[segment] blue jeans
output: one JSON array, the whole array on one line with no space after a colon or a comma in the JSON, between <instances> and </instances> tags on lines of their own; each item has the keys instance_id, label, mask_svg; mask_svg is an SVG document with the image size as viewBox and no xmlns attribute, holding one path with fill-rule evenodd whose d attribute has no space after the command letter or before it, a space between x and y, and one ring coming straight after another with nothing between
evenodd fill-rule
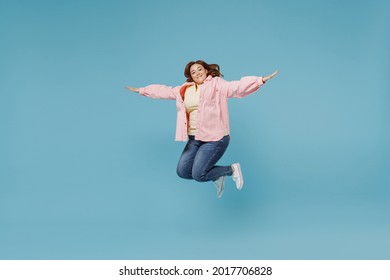
<instances>
[{"instance_id":1,"label":"blue jeans","mask_svg":"<svg viewBox=\"0 0 390 280\"><path fill-rule=\"evenodd\" d=\"M189 139L178 162L177 171L178 176L185 179L193 179L200 182L213 181L222 176L232 176L232 170L231 166L217 166L215 165L227 149L230 139L229 134L218 141L204 142L199 140L195 140L195 136L189 136Z\"/></svg>"}]
</instances>

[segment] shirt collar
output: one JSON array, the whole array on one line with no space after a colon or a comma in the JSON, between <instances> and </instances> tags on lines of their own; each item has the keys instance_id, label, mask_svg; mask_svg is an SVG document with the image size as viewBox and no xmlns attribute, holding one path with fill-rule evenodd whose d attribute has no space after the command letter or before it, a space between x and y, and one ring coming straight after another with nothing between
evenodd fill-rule
<instances>
[{"instance_id":1,"label":"shirt collar","mask_svg":"<svg viewBox=\"0 0 390 280\"><path fill-rule=\"evenodd\" d=\"M205 82L208 81L210 81L212 78L211 74L210 76L209 74L205 80Z\"/></svg>"}]
</instances>

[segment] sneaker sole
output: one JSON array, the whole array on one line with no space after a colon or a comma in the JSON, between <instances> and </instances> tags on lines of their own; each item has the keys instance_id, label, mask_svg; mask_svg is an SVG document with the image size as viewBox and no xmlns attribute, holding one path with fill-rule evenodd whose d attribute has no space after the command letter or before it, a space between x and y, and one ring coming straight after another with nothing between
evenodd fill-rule
<instances>
[{"instance_id":1,"label":"sneaker sole","mask_svg":"<svg viewBox=\"0 0 390 280\"><path fill-rule=\"evenodd\" d=\"M217 193L217 198L221 198L223 194L224 190L225 177L223 177L222 182L222 186L224 187L221 188L221 192L219 193Z\"/></svg>"},{"instance_id":2,"label":"sneaker sole","mask_svg":"<svg viewBox=\"0 0 390 280\"><path fill-rule=\"evenodd\" d=\"M236 186L238 190L241 190L243 186L244 180L243 181L243 176L241 170L240 164L238 162L236 166L238 167L237 170L238 168L239 177L241 180L240 179L240 184L237 186Z\"/></svg>"}]
</instances>

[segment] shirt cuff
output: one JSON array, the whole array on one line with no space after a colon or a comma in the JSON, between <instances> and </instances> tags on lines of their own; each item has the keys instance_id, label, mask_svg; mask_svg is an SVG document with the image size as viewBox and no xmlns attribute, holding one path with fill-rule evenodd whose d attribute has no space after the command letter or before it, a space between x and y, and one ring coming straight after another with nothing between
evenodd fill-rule
<instances>
[{"instance_id":1,"label":"shirt cuff","mask_svg":"<svg viewBox=\"0 0 390 280\"><path fill-rule=\"evenodd\" d=\"M139 89L139 94L144 96L145 94L145 89L146 88L142 87L140 88Z\"/></svg>"},{"instance_id":2,"label":"shirt cuff","mask_svg":"<svg viewBox=\"0 0 390 280\"><path fill-rule=\"evenodd\" d=\"M259 86L263 85L264 84L266 83L264 82L263 81L263 77L262 76L258 77L258 80L257 81Z\"/></svg>"}]
</instances>

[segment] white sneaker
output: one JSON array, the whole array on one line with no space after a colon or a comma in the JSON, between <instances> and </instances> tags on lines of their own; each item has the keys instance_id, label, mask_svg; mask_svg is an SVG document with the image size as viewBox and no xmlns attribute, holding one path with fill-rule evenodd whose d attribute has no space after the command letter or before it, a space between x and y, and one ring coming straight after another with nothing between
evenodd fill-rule
<instances>
[{"instance_id":1,"label":"white sneaker","mask_svg":"<svg viewBox=\"0 0 390 280\"><path fill-rule=\"evenodd\" d=\"M217 197L220 198L222 197L224 190L224 188L225 176L222 176L220 177L216 180L214 182L216 186L217 190Z\"/></svg>"},{"instance_id":2,"label":"white sneaker","mask_svg":"<svg viewBox=\"0 0 390 280\"><path fill-rule=\"evenodd\" d=\"M234 164L231 165L231 166L233 170L232 179L235 181L237 189L240 190L242 189L244 181L240 166L239 162Z\"/></svg>"}]
</instances>

